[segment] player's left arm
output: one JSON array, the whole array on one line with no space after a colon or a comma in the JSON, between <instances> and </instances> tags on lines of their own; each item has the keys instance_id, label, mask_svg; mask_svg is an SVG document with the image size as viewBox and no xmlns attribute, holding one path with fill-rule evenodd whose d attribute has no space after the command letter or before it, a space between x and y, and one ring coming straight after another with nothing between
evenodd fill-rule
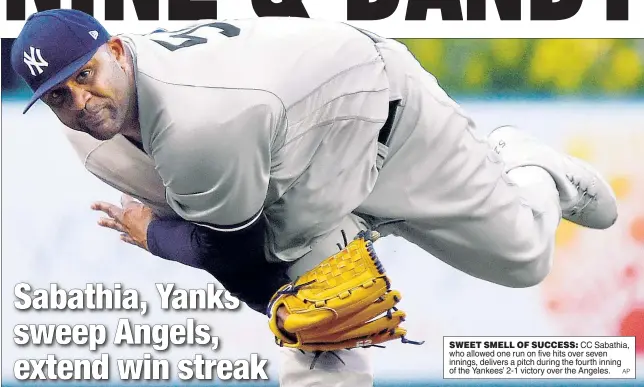
<instances>
[{"instance_id":1,"label":"player's left arm","mask_svg":"<svg viewBox=\"0 0 644 387\"><path fill-rule=\"evenodd\" d=\"M225 95L215 94L208 113L203 108L192 113L200 119L191 118L163 130L152 139L152 154L158 171L166 188L166 200L172 209L182 218L201 225L212 230L227 233L239 231L254 224L261 217L268 188L271 169L271 159L272 143L276 135L286 124L284 108L279 99L268 92L251 90L229 90Z\"/></svg>"}]
</instances>

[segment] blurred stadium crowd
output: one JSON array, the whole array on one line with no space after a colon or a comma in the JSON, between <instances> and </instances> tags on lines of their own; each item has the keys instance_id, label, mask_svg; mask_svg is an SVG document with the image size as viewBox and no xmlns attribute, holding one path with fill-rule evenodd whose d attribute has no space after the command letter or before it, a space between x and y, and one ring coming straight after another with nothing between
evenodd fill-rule
<instances>
[{"instance_id":1,"label":"blurred stadium crowd","mask_svg":"<svg viewBox=\"0 0 644 387\"><path fill-rule=\"evenodd\" d=\"M502 94L573 95L593 95L644 96L644 39L402 39L426 69L430 70L451 93L464 94L474 94L483 93Z\"/></svg>"},{"instance_id":2,"label":"blurred stadium crowd","mask_svg":"<svg viewBox=\"0 0 644 387\"><path fill-rule=\"evenodd\" d=\"M451 95L497 95L508 96L529 94L539 96L566 95L636 97L644 96L644 39L399 39L413 52L424 67L435 75ZM2 91L24 92L24 84L11 72L9 60L2 60ZM2 39L2 57L8 59L12 40Z\"/></svg>"}]
</instances>

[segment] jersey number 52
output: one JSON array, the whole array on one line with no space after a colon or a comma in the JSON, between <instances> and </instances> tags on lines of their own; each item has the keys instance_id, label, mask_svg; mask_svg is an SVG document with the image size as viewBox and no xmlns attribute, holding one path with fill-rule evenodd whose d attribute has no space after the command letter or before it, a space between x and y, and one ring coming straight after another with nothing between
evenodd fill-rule
<instances>
[{"instance_id":1,"label":"jersey number 52","mask_svg":"<svg viewBox=\"0 0 644 387\"><path fill-rule=\"evenodd\" d=\"M178 31L174 31L156 30L150 34L156 37L152 39L152 40L171 51L206 43L207 39L199 36L191 35L202 28L214 28L219 30L219 33L227 37L234 37L240 35L240 29L237 27L225 22L210 22L212 23L203 24L186 28ZM170 39L175 39L184 40L179 44L172 43Z\"/></svg>"}]
</instances>

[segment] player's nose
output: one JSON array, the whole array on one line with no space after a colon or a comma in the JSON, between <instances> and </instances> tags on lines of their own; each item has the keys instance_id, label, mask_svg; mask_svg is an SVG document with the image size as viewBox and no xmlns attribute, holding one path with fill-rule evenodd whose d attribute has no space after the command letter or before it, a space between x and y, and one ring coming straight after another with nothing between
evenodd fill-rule
<instances>
[{"instance_id":1,"label":"player's nose","mask_svg":"<svg viewBox=\"0 0 644 387\"><path fill-rule=\"evenodd\" d=\"M78 111L85 109L87 103L91 97L91 93L83 88L73 85L69 85L69 90L70 96L69 100L70 104L70 109Z\"/></svg>"}]
</instances>

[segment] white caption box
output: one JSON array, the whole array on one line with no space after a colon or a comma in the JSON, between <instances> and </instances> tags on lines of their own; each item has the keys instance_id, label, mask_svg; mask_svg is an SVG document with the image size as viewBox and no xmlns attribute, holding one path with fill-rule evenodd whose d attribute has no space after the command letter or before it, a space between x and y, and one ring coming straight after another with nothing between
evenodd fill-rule
<instances>
[{"instance_id":1,"label":"white caption box","mask_svg":"<svg viewBox=\"0 0 644 387\"><path fill-rule=\"evenodd\" d=\"M471 337L445 336L443 346L443 378L448 379L636 379L635 337L605 336L564 337L560 336L548 337Z\"/></svg>"}]
</instances>

